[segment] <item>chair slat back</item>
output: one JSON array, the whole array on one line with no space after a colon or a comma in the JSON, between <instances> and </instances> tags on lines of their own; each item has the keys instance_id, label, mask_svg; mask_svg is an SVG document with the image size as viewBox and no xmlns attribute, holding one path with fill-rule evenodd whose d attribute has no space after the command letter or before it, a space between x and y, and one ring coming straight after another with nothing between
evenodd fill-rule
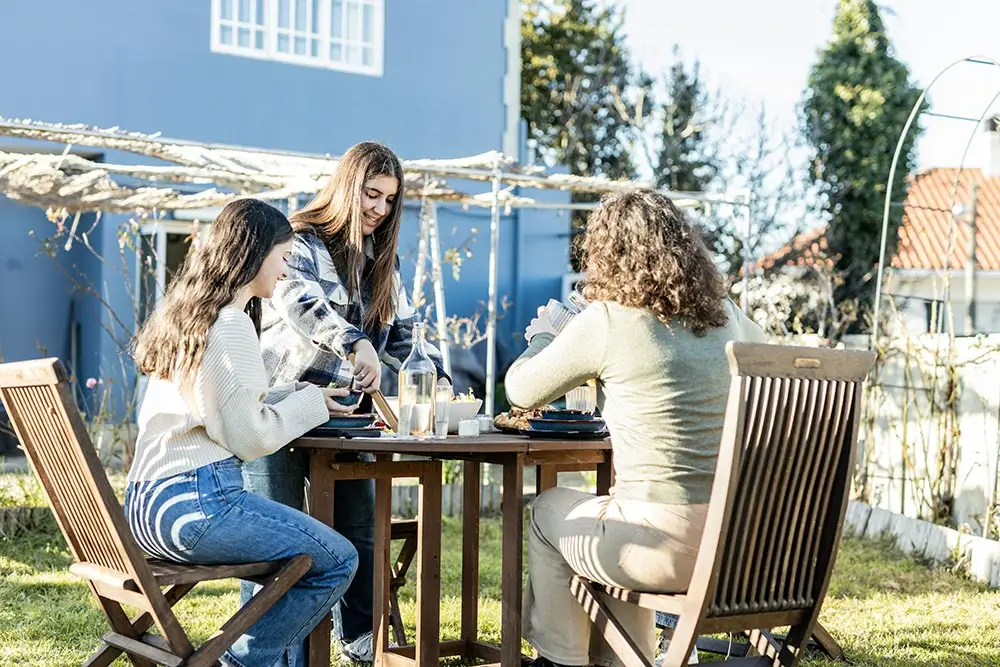
<instances>
[{"instance_id":1,"label":"chair slat back","mask_svg":"<svg viewBox=\"0 0 1000 667\"><path fill-rule=\"evenodd\" d=\"M707 616L727 616L808 609L824 596L839 539L855 460L862 383L874 360L874 353L732 342L726 347L733 376L719 467L713 492L709 528L718 531L710 540L718 539L708 571L712 584L708 592Z\"/></svg>"},{"instance_id":2,"label":"chair slat back","mask_svg":"<svg viewBox=\"0 0 1000 667\"><path fill-rule=\"evenodd\" d=\"M41 483L61 529L76 560L96 564L129 578L136 578L138 567L148 573L144 559L128 528L123 511L116 498L91 442L67 382L66 370L57 358L0 364L0 396L17 435Z\"/></svg>"}]
</instances>

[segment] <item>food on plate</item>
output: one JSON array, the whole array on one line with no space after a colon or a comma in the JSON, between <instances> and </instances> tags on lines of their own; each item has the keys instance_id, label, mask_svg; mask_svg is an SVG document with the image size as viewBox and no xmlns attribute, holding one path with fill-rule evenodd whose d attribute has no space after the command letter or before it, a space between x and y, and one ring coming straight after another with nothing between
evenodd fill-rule
<instances>
[{"instance_id":1,"label":"food on plate","mask_svg":"<svg viewBox=\"0 0 1000 667\"><path fill-rule=\"evenodd\" d=\"M542 411L553 409L552 406L548 405L533 409L523 409L514 407L508 412L502 412L496 415L493 420L494 425L499 428L522 429L526 429L530 428L529 419L533 419L540 418Z\"/></svg>"},{"instance_id":2,"label":"food on plate","mask_svg":"<svg viewBox=\"0 0 1000 667\"><path fill-rule=\"evenodd\" d=\"M471 387L467 392L456 394L452 397L452 402L474 402L481 399L476 398Z\"/></svg>"}]
</instances>

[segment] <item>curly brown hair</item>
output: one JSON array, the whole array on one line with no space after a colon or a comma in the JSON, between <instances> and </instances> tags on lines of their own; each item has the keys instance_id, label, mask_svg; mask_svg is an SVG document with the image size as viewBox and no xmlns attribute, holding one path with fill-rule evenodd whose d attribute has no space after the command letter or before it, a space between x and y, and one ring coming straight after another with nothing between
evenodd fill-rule
<instances>
[{"instance_id":1,"label":"curly brown hair","mask_svg":"<svg viewBox=\"0 0 1000 667\"><path fill-rule=\"evenodd\" d=\"M682 213L669 198L651 189L638 189L604 196L599 207L590 214L581 245L585 277L581 294L589 300L613 301L625 306L650 309L664 324L679 323L700 337L711 328L724 326L728 320L724 305L726 294L725 284L698 230L687 221Z\"/></svg>"}]
</instances>

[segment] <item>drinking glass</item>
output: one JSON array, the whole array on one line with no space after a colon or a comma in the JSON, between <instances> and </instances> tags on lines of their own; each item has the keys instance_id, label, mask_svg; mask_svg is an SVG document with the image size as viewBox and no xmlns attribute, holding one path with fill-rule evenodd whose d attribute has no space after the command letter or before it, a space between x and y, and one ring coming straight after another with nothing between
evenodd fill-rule
<instances>
[{"instance_id":1,"label":"drinking glass","mask_svg":"<svg viewBox=\"0 0 1000 667\"><path fill-rule=\"evenodd\" d=\"M435 397L435 412L434 433L436 438L444 438L447 436L450 416L450 408L453 396L453 388L449 385L439 385L436 390Z\"/></svg>"},{"instance_id":2,"label":"drinking glass","mask_svg":"<svg viewBox=\"0 0 1000 667\"><path fill-rule=\"evenodd\" d=\"M596 388L588 384L570 390L566 395L566 409L576 411L587 413L593 413L596 408Z\"/></svg>"}]
</instances>

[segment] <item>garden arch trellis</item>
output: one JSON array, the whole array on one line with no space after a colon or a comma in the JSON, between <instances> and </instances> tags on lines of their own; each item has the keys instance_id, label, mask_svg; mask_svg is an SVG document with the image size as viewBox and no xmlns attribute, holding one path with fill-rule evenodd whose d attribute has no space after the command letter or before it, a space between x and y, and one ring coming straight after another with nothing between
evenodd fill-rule
<instances>
[{"instance_id":1,"label":"garden arch trellis","mask_svg":"<svg viewBox=\"0 0 1000 667\"><path fill-rule=\"evenodd\" d=\"M250 195L274 201L316 193L338 162L333 156L172 139L153 134L0 117L0 136L61 144L62 152L40 152L31 141L7 151L0 150L0 193L26 204L64 210L77 216L85 212L133 213L137 210L181 210L220 206L238 196ZM446 316L441 268L441 250L436 211L438 204L490 208L489 274L487 304L486 412L492 415L495 408L497 296L501 212L517 208L584 210L594 208L597 203L544 203L512 192L515 187L597 195L642 187L653 187L653 183L546 173L540 167L519 165L510 157L495 151L465 158L403 160L406 196L422 202L421 228L415 289L422 289L426 260L430 256L437 328L443 339ZM662 192L684 207L705 203L726 204L743 211L744 234L748 239L752 222L749 193ZM138 154L173 164L145 165L98 163L69 152L76 146ZM489 191L473 194L450 188L447 179L489 183ZM742 304L746 307L749 257L744 257Z\"/></svg>"}]
</instances>

